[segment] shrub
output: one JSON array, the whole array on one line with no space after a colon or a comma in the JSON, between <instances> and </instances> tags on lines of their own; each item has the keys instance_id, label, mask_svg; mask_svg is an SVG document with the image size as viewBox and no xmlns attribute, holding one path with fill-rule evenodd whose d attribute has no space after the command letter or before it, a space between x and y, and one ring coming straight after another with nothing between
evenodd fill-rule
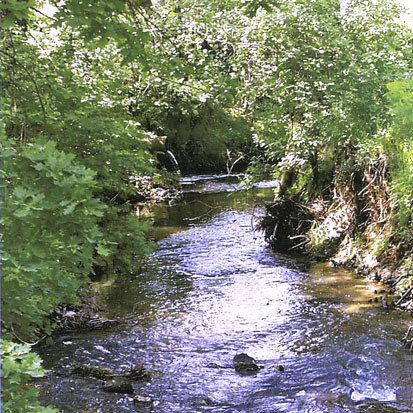
<instances>
[{"instance_id":1,"label":"shrub","mask_svg":"<svg viewBox=\"0 0 413 413\"><path fill-rule=\"evenodd\" d=\"M41 366L41 361L39 356L30 351L30 346L19 344L6 340L2 340L1 347L1 357L2 361L1 370L2 413L26 413L30 412L43 413L54 413L59 411L51 407L44 407L40 405L37 399L38 392L36 388L28 384L34 378L44 377L45 371Z\"/></svg>"},{"instance_id":2,"label":"shrub","mask_svg":"<svg viewBox=\"0 0 413 413\"><path fill-rule=\"evenodd\" d=\"M54 142L37 142L23 146L14 146L10 140L3 149L2 169L5 198L2 204L2 281L2 322L4 327L25 338L35 335L37 329L48 330L46 317L60 302L71 302L76 300L76 292L88 279L88 275L92 269L95 249L105 245L97 222L103 215L106 206L93 197L95 172L74 162L74 156L57 150Z\"/></svg>"}]
</instances>

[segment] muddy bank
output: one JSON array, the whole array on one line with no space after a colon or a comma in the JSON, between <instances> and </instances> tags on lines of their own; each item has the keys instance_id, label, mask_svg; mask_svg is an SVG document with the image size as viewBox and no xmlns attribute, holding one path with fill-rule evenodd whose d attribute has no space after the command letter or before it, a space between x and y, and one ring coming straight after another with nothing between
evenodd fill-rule
<instances>
[{"instance_id":1,"label":"muddy bank","mask_svg":"<svg viewBox=\"0 0 413 413\"><path fill-rule=\"evenodd\" d=\"M265 232L266 240L275 251L294 252L299 251L318 261L330 261L334 266L351 268L370 280L381 281L387 284L395 295L395 304L399 307L413 312L413 239L411 216L402 226L399 215L400 211L391 181L391 162L385 155L380 153L366 159L357 159L353 149L337 155L331 169L322 186L315 185L313 181L318 176L316 167L312 177L299 181L296 172L292 179L282 179L275 201L266 206L266 215L259 225ZM290 176L286 171L283 175Z\"/></svg>"},{"instance_id":2,"label":"muddy bank","mask_svg":"<svg viewBox=\"0 0 413 413\"><path fill-rule=\"evenodd\" d=\"M285 198L266 205L266 214L258 226L264 231L266 240L274 250L289 253L300 252L317 261L328 261L336 267L351 268L371 281L384 282L389 288L389 292L394 295L392 305L413 313L413 269L412 246L408 246L405 240L395 234L392 224L392 210L388 204L375 195L374 202L360 201L348 196L348 190L346 196L341 196L333 200L313 200L309 202ZM381 209L378 213L375 209L378 204Z\"/></svg>"}]
</instances>

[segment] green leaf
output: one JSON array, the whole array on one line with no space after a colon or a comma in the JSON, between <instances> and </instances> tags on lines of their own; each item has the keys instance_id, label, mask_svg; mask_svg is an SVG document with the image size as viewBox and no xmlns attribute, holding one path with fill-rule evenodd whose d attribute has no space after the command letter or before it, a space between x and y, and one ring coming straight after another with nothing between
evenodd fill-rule
<instances>
[{"instance_id":1,"label":"green leaf","mask_svg":"<svg viewBox=\"0 0 413 413\"><path fill-rule=\"evenodd\" d=\"M108 248L102 245L98 245L97 247L97 251L99 255L103 256L107 256L111 255L112 251Z\"/></svg>"},{"instance_id":2,"label":"green leaf","mask_svg":"<svg viewBox=\"0 0 413 413\"><path fill-rule=\"evenodd\" d=\"M66 215L71 214L75 209L77 205L77 202L73 202L75 203L72 203L64 209L63 214Z\"/></svg>"}]
</instances>

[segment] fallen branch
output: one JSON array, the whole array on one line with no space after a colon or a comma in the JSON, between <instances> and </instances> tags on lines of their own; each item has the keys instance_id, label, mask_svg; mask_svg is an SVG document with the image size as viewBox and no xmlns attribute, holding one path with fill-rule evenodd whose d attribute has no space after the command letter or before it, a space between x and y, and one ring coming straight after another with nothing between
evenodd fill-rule
<instances>
[{"instance_id":1,"label":"fallen branch","mask_svg":"<svg viewBox=\"0 0 413 413\"><path fill-rule=\"evenodd\" d=\"M410 326L408 329L406 334L401 341L404 344L408 346L410 345L410 352L413 352L413 337L410 339L409 340L410 332L413 331L413 326Z\"/></svg>"},{"instance_id":2,"label":"fallen branch","mask_svg":"<svg viewBox=\"0 0 413 413\"><path fill-rule=\"evenodd\" d=\"M48 336L46 335L42 336L40 339L33 343L27 342L19 337L15 331L13 324L11 324L11 330L13 335L17 340L23 344L29 345L30 346L34 346L38 344Z\"/></svg>"},{"instance_id":3,"label":"fallen branch","mask_svg":"<svg viewBox=\"0 0 413 413\"><path fill-rule=\"evenodd\" d=\"M408 295L413 290L413 286L411 287L405 291L405 292L396 303L396 305L399 305Z\"/></svg>"}]
</instances>

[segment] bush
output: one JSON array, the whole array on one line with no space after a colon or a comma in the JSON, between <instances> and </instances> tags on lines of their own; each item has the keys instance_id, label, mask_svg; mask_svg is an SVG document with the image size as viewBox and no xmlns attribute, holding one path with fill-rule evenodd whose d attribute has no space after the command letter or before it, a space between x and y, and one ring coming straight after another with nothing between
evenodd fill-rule
<instances>
[{"instance_id":1,"label":"bush","mask_svg":"<svg viewBox=\"0 0 413 413\"><path fill-rule=\"evenodd\" d=\"M48 331L47 316L59 303L76 301L76 292L88 279L88 275L92 270L95 251L104 248L105 243L97 221L103 216L106 206L93 197L95 172L74 162L74 156L57 150L54 142L38 142L22 146L14 146L10 140L3 150L2 174L5 187L5 199L2 203L2 281L2 326L26 339L36 335L36 330Z\"/></svg>"},{"instance_id":2,"label":"bush","mask_svg":"<svg viewBox=\"0 0 413 413\"><path fill-rule=\"evenodd\" d=\"M394 116L394 124L388 144L388 151L391 155L391 170L393 195L397 209L396 220L396 225L398 230L408 243L413 240L413 148L412 140L413 133L413 79L393 82L387 85L389 90L387 96L391 104L391 109Z\"/></svg>"},{"instance_id":3,"label":"bush","mask_svg":"<svg viewBox=\"0 0 413 413\"><path fill-rule=\"evenodd\" d=\"M40 405L37 399L38 392L36 388L28 385L30 381L35 378L43 377L45 373L41 366L41 362L40 357L30 351L30 346L18 344L10 341L2 340L1 347L1 358L2 360L1 373L2 413L26 413L30 412L43 413L54 413L59 411L51 407L44 407Z\"/></svg>"}]
</instances>

